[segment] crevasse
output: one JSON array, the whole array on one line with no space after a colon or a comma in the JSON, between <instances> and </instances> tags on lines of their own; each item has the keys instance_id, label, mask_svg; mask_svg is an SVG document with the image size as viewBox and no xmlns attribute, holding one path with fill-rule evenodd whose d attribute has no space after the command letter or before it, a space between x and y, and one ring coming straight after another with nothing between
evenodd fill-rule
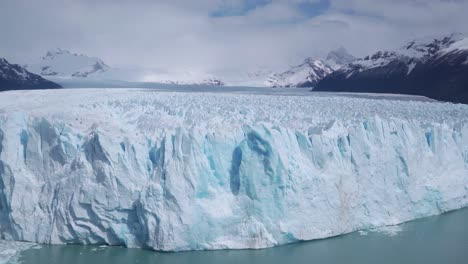
<instances>
[{"instance_id":1,"label":"crevasse","mask_svg":"<svg viewBox=\"0 0 468 264\"><path fill-rule=\"evenodd\" d=\"M148 248L167 251L234 248L263 248L297 241L323 238L359 230L395 224L468 206L468 125L464 122L417 122L400 117L382 117L374 115L350 122L338 119L322 124L315 124L304 130L289 128L277 124L256 122L242 125L230 130L218 128L207 129L194 126L179 126L173 129L156 128L150 133L138 133L127 126L125 133L112 126L87 125L82 129L55 117L16 112L0 118L0 235L2 239L50 243L104 244Z\"/></svg>"}]
</instances>

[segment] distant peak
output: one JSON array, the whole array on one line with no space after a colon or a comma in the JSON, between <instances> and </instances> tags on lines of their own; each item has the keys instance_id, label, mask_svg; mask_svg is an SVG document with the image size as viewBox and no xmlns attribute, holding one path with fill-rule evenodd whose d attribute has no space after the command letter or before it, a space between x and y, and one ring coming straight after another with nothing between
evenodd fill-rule
<instances>
[{"instance_id":1,"label":"distant peak","mask_svg":"<svg viewBox=\"0 0 468 264\"><path fill-rule=\"evenodd\" d=\"M340 45L337 49L331 50L330 53L346 54L349 54L347 50L342 46Z\"/></svg>"},{"instance_id":2,"label":"distant peak","mask_svg":"<svg viewBox=\"0 0 468 264\"><path fill-rule=\"evenodd\" d=\"M308 57L304 59L303 64L314 64L317 60L311 57Z\"/></svg>"},{"instance_id":3,"label":"distant peak","mask_svg":"<svg viewBox=\"0 0 468 264\"><path fill-rule=\"evenodd\" d=\"M335 59L340 58L338 59L343 59L349 61L351 61L355 59L355 57L348 52L343 46L340 46L339 48L332 50L329 52L326 58L326 60Z\"/></svg>"},{"instance_id":4,"label":"distant peak","mask_svg":"<svg viewBox=\"0 0 468 264\"><path fill-rule=\"evenodd\" d=\"M457 32L454 33L446 34L431 35L414 39L408 43L422 44L426 44L435 43L444 44L454 41L452 42L457 41L463 38L465 36L461 33Z\"/></svg>"},{"instance_id":5,"label":"distant peak","mask_svg":"<svg viewBox=\"0 0 468 264\"><path fill-rule=\"evenodd\" d=\"M336 49L329 52L325 60L325 61L332 69L336 70L342 67L343 66L348 64L356 60L356 58L352 55L342 46L340 46L340 47Z\"/></svg>"},{"instance_id":6,"label":"distant peak","mask_svg":"<svg viewBox=\"0 0 468 264\"><path fill-rule=\"evenodd\" d=\"M71 52L69 50L60 48L55 48L57 49L50 50L46 53L51 54L71 54Z\"/></svg>"},{"instance_id":7,"label":"distant peak","mask_svg":"<svg viewBox=\"0 0 468 264\"><path fill-rule=\"evenodd\" d=\"M45 56L43 57L44 59L49 58L55 58L57 56L63 55L65 54L70 55L72 54L69 50L58 48L55 49L47 51Z\"/></svg>"},{"instance_id":8,"label":"distant peak","mask_svg":"<svg viewBox=\"0 0 468 264\"><path fill-rule=\"evenodd\" d=\"M443 49L447 48L454 43L462 39L463 39L464 35L460 33L451 33L451 34L427 36L422 38L415 39L408 42L400 49L407 52L413 52L416 57L419 53L419 56L430 56L434 54Z\"/></svg>"},{"instance_id":9,"label":"distant peak","mask_svg":"<svg viewBox=\"0 0 468 264\"><path fill-rule=\"evenodd\" d=\"M40 59L37 63L30 64L27 69L32 72L44 76L73 77L87 77L91 75L107 71L110 67L107 65L100 59L96 57L91 57L84 54L73 53L66 49L57 48L52 50L47 51L46 55Z\"/></svg>"}]
</instances>

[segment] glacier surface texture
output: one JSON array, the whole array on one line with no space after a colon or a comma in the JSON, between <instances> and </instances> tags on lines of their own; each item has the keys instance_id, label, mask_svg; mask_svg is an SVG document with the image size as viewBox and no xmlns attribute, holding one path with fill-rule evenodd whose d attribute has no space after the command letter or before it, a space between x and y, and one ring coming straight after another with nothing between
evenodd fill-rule
<instances>
[{"instance_id":1,"label":"glacier surface texture","mask_svg":"<svg viewBox=\"0 0 468 264\"><path fill-rule=\"evenodd\" d=\"M359 230L391 225L468 206L468 106L434 102L403 100L398 98L378 99L329 94L288 95L274 94L159 92L148 90L102 89L78 89L51 91L18 91L2 93L0 97L0 239L60 244L65 243L121 245L168 251L237 248L263 248L297 241L324 238Z\"/></svg>"}]
</instances>

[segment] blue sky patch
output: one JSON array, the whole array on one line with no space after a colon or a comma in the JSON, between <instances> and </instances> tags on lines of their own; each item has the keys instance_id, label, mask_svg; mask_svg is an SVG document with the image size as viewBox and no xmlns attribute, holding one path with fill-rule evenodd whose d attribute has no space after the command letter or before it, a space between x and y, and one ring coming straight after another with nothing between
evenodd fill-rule
<instances>
[{"instance_id":1,"label":"blue sky patch","mask_svg":"<svg viewBox=\"0 0 468 264\"><path fill-rule=\"evenodd\" d=\"M297 8L304 16L308 17L308 18L317 16L322 14L326 12L330 7L330 1L328 0L322 0L317 3L304 2L299 4Z\"/></svg>"},{"instance_id":2,"label":"blue sky patch","mask_svg":"<svg viewBox=\"0 0 468 264\"><path fill-rule=\"evenodd\" d=\"M215 17L243 16L256 8L260 8L272 3L272 0L244 0L242 4L238 6L234 6L226 4L221 8L210 14L210 16ZM312 3L305 1L301 3L297 4L291 3L299 12L303 17L309 18L317 16L322 14L326 12L330 7L330 0L322 0L316 3Z\"/></svg>"},{"instance_id":3,"label":"blue sky patch","mask_svg":"<svg viewBox=\"0 0 468 264\"><path fill-rule=\"evenodd\" d=\"M271 0L244 0L242 5L239 7L235 7L227 5L224 6L220 9L212 13L211 16L216 17L237 16L241 16L245 15L250 11L255 9L255 8L264 6L269 4L273 1Z\"/></svg>"}]
</instances>

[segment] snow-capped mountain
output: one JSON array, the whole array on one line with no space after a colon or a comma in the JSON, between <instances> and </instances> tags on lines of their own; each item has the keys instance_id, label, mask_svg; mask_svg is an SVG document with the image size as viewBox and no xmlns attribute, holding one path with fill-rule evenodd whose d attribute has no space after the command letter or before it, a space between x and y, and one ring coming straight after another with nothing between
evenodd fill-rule
<instances>
[{"instance_id":1,"label":"snow-capped mountain","mask_svg":"<svg viewBox=\"0 0 468 264\"><path fill-rule=\"evenodd\" d=\"M336 70L342 67L343 66L348 64L357 59L347 51L344 47L340 47L340 48L331 51L327 56L324 61L328 66L334 70Z\"/></svg>"},{"instance_id":2,"label":"snow-capped mountain","mask_svg":"<svg viewBox=\"0 0 468 264\"><path fill-rule=\"evenodd\" d=\"M99 58L70 52L64 49L49 50L39 61L26 66L28 70L57 82L66 87L99 87L108 85L112 87L117 83L122 87L134 83L157 83L183 85L197 85L220 86L226 85L235 86L274 87L313 87L323 78L343 65L353 61L354 57L342 47L329 53L325 60L318 60L311 58L307 58L299 65L294 66L283 72L276 71L271 69L262 69L257 71L241 72L219 72L213 73L203 72L198 69L179 69L175 71L168 71L164 69L155 69L139 67L127 68L110 67Z\"/></svg>"},{"instance_id":3,"label":"snow-capped mountain","mask_svg":"<svg viewBox=\"0 0 468 264\"><path fill-rule=\"evenodd\" d=\"M27 66L27 69L32 72L44 76L67 77L86 77L105 72L111 67L107 65L100 59L96 57L90 57L86 55L73 53L67 50L61 49L55 49L57 50L49 51L37 62Z\"/></svg>"},{"instance_id":4,"label":"snow-capped mountain","mask_svg":"<svg viewBox=\"0 0 468 264\"><path fill-rule=\"evenodd\" d=\"M23 67L19 65L15 64L10 64L5 58L0 58L0 91L10 90L31 89L46 89L61 88L61 86L57 84L47 80L38 75L32 73L28 71Z\"/></svg>"},{"instance_id":5,"label":"snow-capped mountain","mask_svg":"<svg viewBox=\"0 0 468 264\"><path fill-rule=\"evenodd\" d=\"M313 87L323 78L333 72L333 69L321 60L316 60L312 58L306 58L302 64L295 66L284 72L270 76L266 82L267 86L274 87Z\"/></svg>"},{"instance_id":6,"label":"snow-capped mountain","mask_svg":"<svg viewBox=\"0 0 468 264\"><path fill-rule=\"evenodd\" d=\"M468 103L468 39L459 33L446 36L410 41L401 48L390 51L379 51L374 54L355 61L339 69L319 82L316 87L315 91L335 91L358 92L391 93L422 95L441 100Z\"/></svg>"},{"instance_id":7,"label":"snow-capped mountain","mask_svg":"<svg viewBox=\"0 0 468 264\"><path fill-rule=\"evenodd\" d=\"M107 84L112 85L121 82L129 83L136 82L154 82L168 84L195 85L208 85L219 86L225 84L220 79L208 74L198 74L194 75L192 71L182 72L173 72L169 73L165 71L139 67L121 68L110 67L99 58L80 54L73 53L64 49L57 49L52 51L48 51L39 61L26 66L28 70L35 73L52 79L67 86L74 87L74 84L82 86L101 84L103 85Z\"/></svg>"},{"instance_id":8,"label":"snow-capped mountain","mask_svg":"<svg viewBox=\"0 0 468 264\"><path fill-rule=\"evenodd\" d=\"M267 80L277 71L271 70L273 69L260 67L258 68L246 69L245 71L231 70L233 69L225 70L220 70L213 72L213 76L217 76L217 79L221 80L226 86L249 87L269 87Z\"/></svg>"},{"instance_id":9,"label":"snow-capped mountain","mask_svg":"<svg viewBox=\"0 0 468 264\"><path fill-rule=\"evenodd\" d=\"M216 86L224 86L224 82L222 80L214 78L208 78L210 79L206 79L198 81L188 81L168 80L163 80L158 81L156 82L166 84L183 85L197 85Z\"/></svg>"},{"instance_id":10,"label":"snow-capped mountain","mask_svg":"<svg viewBox=\"0 0 468 264\"><path fill-rule=\"evenodd\" d=\"M423 63L434 56L439 52L449 47L456 42L462 39L461 34L451 34L453 35L435 38L427 38L410 41L400 48L392 51L379 51L374 54L361 59L358 59L347 65L346 71L352 70L352 73L365 71L370 69L382 67L399 62L399 63L406 64L407 70L407 74L411 73L417 63Z\"/></svg>"},{"instance_id":11,"label":"snow-capped mountain","mask_svg":"<svg viewBox=\"0 0 468 264\"><path fill-rule=\"evenodd\" d=\"M355 60L355 57L348 53L346 49L342 47L331 51L324 60L317 60L309 57L304 60L302 64L295 66L284 72L270 75L264 83L265 86L272 87L313 87L321 80L336 70L341 68L341 67L350 63Z\"/></svg>"},{"instance_id":12,"label":"snow-capped mountain","mask_svg":"<svg viewBox=\"0 0 468 264\"><path fill-rule=\"evenodd\" d=\"M212 74L207 73L203 71L196 70L190 69L182 69L177 71L151 70L145 70L145 72L140 80L141 82L152 83L172 84L177 85L194 85L217 86L223 86L224 82L219 78Z\"/></svg>"},{"instance_id":13,"label":"snow-capped mountain","mask_svg":"<svg viewBox=\"0 0 468 264\"><path fill-rule=\"evenodd\" d=\"M67 87L83 86L90 87L113 85L117 82L129 83L161 83L166 84L222 86L226 84L231 86L278 87L313 87L323 78L343 65L353 61L354 57L342 47L329 53L325 60L318 60L311 58L307 58L299 65L294 66L283 72L275 71L271 69L264 69L242 73L222 72L210 73L201 71L197 69L179 69L175 71L137 67L138 68L122 68L110 67L99 58L70 52L64 49L49 51L39 61L26 66L29 71L51 79Z\"/></svg>"}]
</instances>

